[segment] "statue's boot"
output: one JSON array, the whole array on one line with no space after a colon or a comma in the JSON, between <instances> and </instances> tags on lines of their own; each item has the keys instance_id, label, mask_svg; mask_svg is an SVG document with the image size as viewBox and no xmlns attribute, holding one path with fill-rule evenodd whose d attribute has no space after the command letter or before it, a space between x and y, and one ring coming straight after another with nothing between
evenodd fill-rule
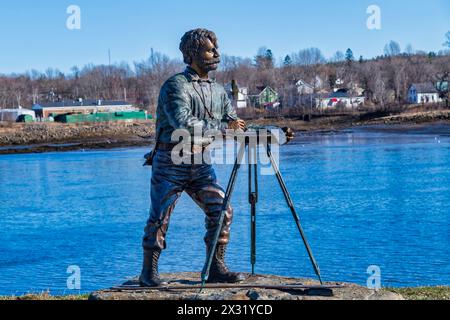
<instances>
[{"instance_id":1,"label":"statue's boot","mask_svg":"<svg viewBox=\"0 0 450 320\"><path fill-rule=\"evenodd\" d=\"M230 272L225 262L226 245L218 245L212 261L209 277L206 283L237 283L246 280L245 274ZM209 253L209 246L207 246L207 253Z\"/></svg>"},{"instance_id":2,"label":"statue's boot","mask_svg":"<svg viewBox=\"0 0 450 320\"><path fill-rule=\"evenodd\" d=\"M141 274L139 278L139 282L141 287L158 287L162 285L167 285L168 283L161 280L158 271L158 263L161 252L160 250L144 250L143 268Z\"/></svg>"}]
</instances>

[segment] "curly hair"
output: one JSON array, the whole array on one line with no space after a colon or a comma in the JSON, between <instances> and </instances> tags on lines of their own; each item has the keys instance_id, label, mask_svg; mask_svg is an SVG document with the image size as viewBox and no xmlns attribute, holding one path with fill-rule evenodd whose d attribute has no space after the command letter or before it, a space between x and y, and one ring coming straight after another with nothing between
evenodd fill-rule
<instances>
[{"instance_id":1,"label":"curly hair","mask_svg":"<svg viewBox=\"0 0 450 320\"><path fill-rule=\"evenodd\" d=\"M181 40L180 46L179 48L183 55L184 62L189 65L192 64L194 58L198 56L200 52L201 47L205 44L208 39L213 43L216 48L218 48L217 39L215 33L206 29L199 29L201 28L189 31L185 33Z\"/></svg>"}]
</instances>

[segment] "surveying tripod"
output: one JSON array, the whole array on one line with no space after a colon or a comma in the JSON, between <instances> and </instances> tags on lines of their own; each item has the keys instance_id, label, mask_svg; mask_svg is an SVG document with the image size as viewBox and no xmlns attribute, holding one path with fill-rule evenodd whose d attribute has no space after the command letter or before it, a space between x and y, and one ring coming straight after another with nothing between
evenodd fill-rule
<instances>
[{"instance_id":1,"label":"surveying tripod","mask_svg":"<svg viewBox=\"0 0 450 320\"><path fill-rule=\"evenodd\" d=\"M249 201L251 208L251 253L252 275L255 275L256 253L256 206L259 198L258 181L258 151L260 146L260 142L264 140L264 146L288 206L291 212L306 249L315 272L322 286L323 284L319 267L315 259L302 227L291 197L280 171L279 167L273 156L271 148L275 138L272 134L266 131L265 133L251 131L243 134L242 144L239 149L229 181L226 191L223 205L217 228L213 242L208 253L207 259L202 272L202 286L204 286L208 280L213 258L216 250L219 237L222 229L226 211L230 204L232 195L235 187L238 172L242 165L246 149L248 154L248 163L249 167L248 178L248 183Z\"/></svg>"}]
</instances>

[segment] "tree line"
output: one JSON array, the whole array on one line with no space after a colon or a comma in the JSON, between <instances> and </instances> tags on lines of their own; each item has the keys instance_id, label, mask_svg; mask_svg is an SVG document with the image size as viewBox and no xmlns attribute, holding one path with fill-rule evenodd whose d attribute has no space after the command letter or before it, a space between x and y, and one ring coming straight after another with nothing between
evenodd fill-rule
<instances>
[{"instance_id":1,"label":"tree line","mask_svg":"<svg viewBox=\"0 0 450 320\"><path fill-rule=\"evenodd\" d=\"M332 91L337 85L338 78L350 91L356 83L362 90L369 103L382 106L406 103L408 87L413 83L448 81L450 71L450 31L444 45L449 49L436 52L415 51L408 45L403 52L397 42L391 41L384 47L384 55L369 59L355 56L350 48L343 52L337 51L330 59L326 59L319 48L303 49L277 60L271 49L262 46L253 59L227 55L223 55L220 69L214 75L221 84L229 83L234 79L239 86L247 87L250 92L256 92L262 87L269 86L277 91L285 108L299 107L298 101L287 99L292 93L292 86L294 82L301 79L313 86L315 92ZM19 106L28 107L35 103L71 99L86 98L109 100L125 100L150 111L154 112L156 106L160 88L166 79L185 68L181 60L173 59L162 53L152 50L150 56L142 61L109 65L88 65L82 68L73 67L69 73L64 73L56 69L50 68L43 72L32 70L23 74L0 75L0 108L11 108Z\"/></svg>"}]
</instances>

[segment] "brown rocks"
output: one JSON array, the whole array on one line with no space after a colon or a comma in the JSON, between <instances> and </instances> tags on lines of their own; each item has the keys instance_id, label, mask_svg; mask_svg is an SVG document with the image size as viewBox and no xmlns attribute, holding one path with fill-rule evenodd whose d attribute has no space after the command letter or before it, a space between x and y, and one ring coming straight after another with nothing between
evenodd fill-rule
<instances>
[{"instance_id":1,"label":"brown rocks","mask_svg":"<svg viewBox=\"0 0 450 320\"><path fill-rule=\"evenodd\" d=\"M275 276L264 275L258 275L254 277L249 277L245 282L238 285L223 289L218 288L204 289L201 293L198 287L200 284L200 274L196 273L182 273L178 274L165 274L161 276L168 281L170 290L157 290L149 288L138 288L136 279L125 283L126 287L105 290L92 293L90 297L91 300L237 300L241 301L258 300L404 300L401 295L384 290L378 291L373 290L353 284L339 283L328 283L324 286L332 286L332 295L330 295L330 290L321 289L317 281L305 279L299 279ZM285 286L300 285L305 286L294 289L283 288L277 289L276 287L281 285ZM308 286L314 287L309 290ZM131 286L136 286L134 290Z\"/></svg>"},{"instance_id":2,"label":"brown rocks","mask_svg":"<svg viewBox=\"0 0 450 320\"><path fill-rule=\"evenodd\" d=\"M113 147L151 145L155 130L155 126L154 122L144 122L126 123L122 122L79 124L39 123L10 123L0 122L0 153L17 153L55 151L63 151L81 148L102 148L112 143L108 140L114 139L115 143ZM14 146L30 146L30 149L14 149ZM72 144L71 149L66 146L59 147L54 145L63 145L66 144Z\"/></svg>"},{"instance_id":3,"label":"brown rocks","mask_svg":"<svg viewBox=\"0 0 450 320\"><path fill-rule=\"evenodd\" d=\"M383 123L387 125L392 124L397 124L420 123L424 123L442 121L450 121L450 110L443 110L441 111L433 111L423 112L407 113L375 119L369 122L374 123Z\"/></svg>"}]
</instances>

